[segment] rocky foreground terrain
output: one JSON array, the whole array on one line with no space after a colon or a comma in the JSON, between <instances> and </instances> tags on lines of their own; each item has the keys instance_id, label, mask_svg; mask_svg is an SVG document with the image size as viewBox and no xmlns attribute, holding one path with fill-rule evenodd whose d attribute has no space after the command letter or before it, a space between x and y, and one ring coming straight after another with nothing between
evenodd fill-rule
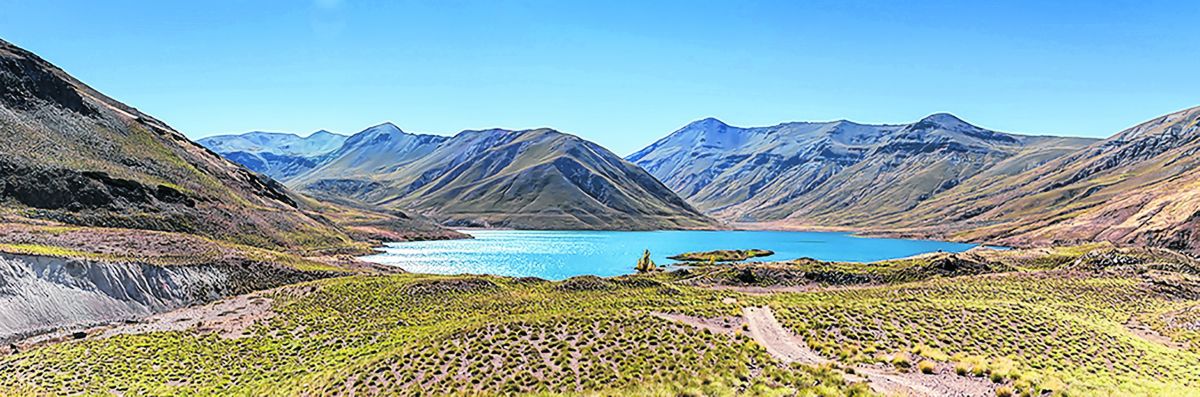
<instances>
[{"instance_id":1,"label":"rocky foreground terrain","mask_svg":"<svg viewBox=\"0 0 1200 397\"><path fill-rule=\"evenodd\" d=\"M321 279L155 316L144 321L93 328L62 341L31 340L15 344L24 352L0 358L0 392L19 395L92 393L226 395L437 395L460 393L487 395L906 395L910 396L1189 395L1200 386L1200 333L1200 266L1194 259L1169 250L1116 248L1106 243L1083 246L1002 251L983 248L956 254L940 253L868 264L800 260L787 262L726 264L611 278L583 276L560 281L471 275L445 276L409 274Z\"/></svg>"}]
</instances>

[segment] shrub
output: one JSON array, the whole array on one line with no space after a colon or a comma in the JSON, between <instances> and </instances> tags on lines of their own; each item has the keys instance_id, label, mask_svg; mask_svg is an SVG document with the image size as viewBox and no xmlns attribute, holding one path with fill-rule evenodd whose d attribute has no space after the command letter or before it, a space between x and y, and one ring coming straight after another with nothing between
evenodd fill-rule
<instances>
[{"instance_id":1,"label":"shrub","mask_svg":"<svg viewBox=\"0 0 1200 397\"><path fill-rule=\"evenodd\" d=\"M912 353L920 355L936 361L946 361L950 359L950 357L939 349L923 344L919 344L912 348Z\"/></svg>"},{"instance_id":2,"label":"shrub","mask_svg":"<svg viewBox=\"0 0 1200 397\"><path fill-rule=\"evenodd\" d=\"M907 368L911 367L911 360L908 354L904 352L898 352L893 355L891 362L892 365L898 368Z\"/></svg>"},{"instance_id":3,"label":"shrub","mask_svg":"<svg viewBox=\"0 0 1200 397\"><path fill-rule=\"evenodd\" d=\"M918 363L917 367L920 372L927 374L933 374L936 369L936 365L933 361L925 360Z\"/></svg>"},{"instance_id":4,"label":"shrub","mask_svg":"<svg viewBox=\"0 0 1200 397\"><path fill-rule=\"evenodd\" d=\"M977 363L972 366L971 371L972 375L977 377L981 377L985 376L988 372L987 367L983 364Z\"/></svg>"},{"instance_id":5,"label":"shrub","mask_svg":"<svg viewBox=\"0 0 1200 397\"><path fill-rule=\"evenodd\" d=\"M643 256L638 260L635 269L639 273L647 273L656 270L656 266L650 257L650 253L648 250L644 250Z\"/></svg>"},{"instance_id":6,"label":"shrub","mask_svg":"<svg viewBox=\"0 0 1200 397\"><path fill-rule=\"evenodd\" d=\"M1002 386L997 389L996 392L997 397L1013 397L1013 390L1010 388L1006 386Z\"/></svg>"}]
</instances>

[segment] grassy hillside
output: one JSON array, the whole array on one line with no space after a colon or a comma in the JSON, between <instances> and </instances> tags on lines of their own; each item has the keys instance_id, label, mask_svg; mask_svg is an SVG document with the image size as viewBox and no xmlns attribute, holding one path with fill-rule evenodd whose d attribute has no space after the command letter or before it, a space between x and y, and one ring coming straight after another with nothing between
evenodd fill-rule
<instances>
[{"instance_id":1,"label":"grassy hillside","mask_svg":"<svg viewBox=\"0 0 1200 397\"><path fill-rule=\"evenodd\" d=\"M5 42L0 42L0 127L6 138L0 141L3 210L10 216L52 220L81 225L118 227L192 233L268 248L337 249L353 242L329 224L304 214L285 188L270 183L200 147L156 119L98 93L37 56Z\"/></svg>"},{"instance_id":2,"label":"grassy hillside","mask_svg":"<svg viewBox=\"0 0 1200 397\"><path fill-rule=\"evenodd\" d=\"M372 128L353 137L323 165L288 182L292 186L315 195L346 198L385 208L412 209L448 224L533 229L671 229L712 227L712 221L694 209L647 173L599 146L574 136L547 129L523 131L467 131L449 139L407 134L386 125Z\"/></svg>"},{"instance_id":3,"label":"grassy hillside","mask_svg":"<svg viewBox=\"0 0 1200 397\"><path fill-rule=\"evenodd\" d=\"M188 329L99 337L48 346L0 359L1 385L7 391L64 393L120 391L127 394L422 395L460 392L490 394L524 393L696 395L845 395L870 393L861 377L888 371L917 383L961 380L1026 395L1187 395L1200 386L1200 345L1194 344L1195 308L1200 306L1200 272L1196 262L1168 251L1116 249L1101 245L1047 250L979 251L854 266L806 261L778 264L713 266L676 274L655 274L605 279L584 276L559 282L494 277L402 275L321 280L282 289L260 298L270 300L268 317L237 333ZM784 364L741 327L743 308L768 306L801 344L832 362L824 365ZM750 287L706 275L742 267L767 272L769 266L804 275L842 271L851 277L782 284L762 277ZM984 263L983 271L964 262Z\"/></svg>"},{"instance_id":4,"label":"grassy hillside","mask_svg":"<svg viewBox=\"0 0 1200 397\"><path fill-rule=\"evenodd\" d=\"M766 391L785 388L836 394L849 389L841 379L827 369L791 368L774 363L765 352L742 336L719 335L648 315L650 311L674 311L713 316L732 309L721 305L717 293L676 287L647 279L610 280L584 279L555 283L484 277L403 276L346 278L312 283L273 296L275 316L239 340L185 331L123 336L54 346L2 359L0 372L16 375L0 381L4 386L61 393L118 390L128 393L167 393L296 395L300 393L433 395L461 392L570 392L599 391L607 394L642 393ZM102 365L119 358L121 365Z\"/></svg>"}]
</instances>

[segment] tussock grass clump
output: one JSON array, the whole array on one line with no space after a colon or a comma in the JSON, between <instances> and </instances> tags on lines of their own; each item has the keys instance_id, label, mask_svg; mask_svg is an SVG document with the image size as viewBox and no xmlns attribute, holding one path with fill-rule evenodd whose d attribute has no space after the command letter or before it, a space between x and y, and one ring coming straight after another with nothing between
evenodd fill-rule
<instances>
[{"instance_id":1,"label":"tussock grass clump","mask_svg":"<svg viewBox=\"0 0 1200 397\"><path fill-rule=\"evenodd\" d=\"M897 352L891 357L890 362L894 367L905 369L912 367L911 359L908 353L904 352Z\"/></svg>"},{"instance_id":2,"label":"tussock grass clump","mask_svg":"<svg viewBox=\"0 0 1200 397\"><path fill-rule=\"evenodd\" d=\"M589 291L594 291L607 290L616 288L615 284L609 280L595 276L578 276L570 278L562 282L555 284L555 288L560 291L572 292Z\"/></svg>"}]
</instances>

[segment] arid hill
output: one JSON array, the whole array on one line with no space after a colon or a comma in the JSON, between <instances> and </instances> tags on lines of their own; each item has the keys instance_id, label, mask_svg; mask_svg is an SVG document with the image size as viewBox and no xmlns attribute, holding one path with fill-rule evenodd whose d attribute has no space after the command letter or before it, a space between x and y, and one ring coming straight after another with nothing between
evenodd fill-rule
<instances>
[{"instance_id":1,"label":"arid hill","mask_svg":"<svg viewBox=\"0 0 1200 397\"><path fill-rule=\"evenodd\" d=\"M1035 167L1093 142L1089 139L1029 136L1001 133L977 127L948 114L935 114L908 125L866 125L847 121L786 123L770 127L748 128L732 127L712 118L694 122L629 157L697 207L721 219L737 222L767 222L776 221L813 226L859 226L872 223L874 219L902 214L925 201L974 178L1013 174Z\"/></svg>"},{"instance_id":2,"label":"arid hill","mask_svg":"<svg viewBox=\"0 0 1200 397\"><path fill-rule=\"evenodd\" d=\"M936 233L963 239L984 239L1019 245L1106 241L1123 244L1158 246L1195 252L1200 246L1200 236L1197 232L1200 209L1200 158L1196 154L1200 149L1200 106L1157 117L1120 132L1109 138L1073 152L1021 173L971 180L923 203L909 213L886 220L883 224L918 228L940 222L951 227Z\"/></svg>"},{"instance_id":3,"label":"arid hill","mask_svg":"<svg viewBox=\"0 0 1200 397\"><path fill-rule=\"evenodd\" d=\"M465 131L451 137L407 133L389 123L369 128L347 139L342 147L322 157L321 163L308 171L283 180L291 187L318 197L350 201L383 208L415 211L450 225L504 227L527 229L605 229L628 230L698 228L714 227L713 221L693 208L649 174L598 145L575 136L548 129L517 131L499 130Z\"/></svg>"}]
</instances>

